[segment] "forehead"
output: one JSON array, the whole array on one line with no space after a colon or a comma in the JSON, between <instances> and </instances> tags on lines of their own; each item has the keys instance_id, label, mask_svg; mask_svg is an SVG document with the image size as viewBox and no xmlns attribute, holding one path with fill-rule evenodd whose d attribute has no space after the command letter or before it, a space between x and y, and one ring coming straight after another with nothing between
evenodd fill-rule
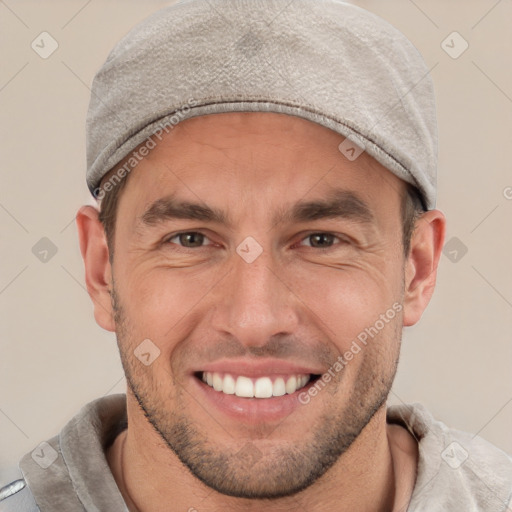
<instances>
[{"instance_id":1,"label":"forehead","mask_svg":"<svg viewBox=\"0 0 512 512\"><path fill-rule=\"evenodd\" d=\"M203 116L187 119L156 141L156 145L130 174L127 196L134 209L139 211L144 205L171 194L185 200L206 203L212 206L232 206L245 204L254 208L280 209L283 216L282 205L300 199L316 199L333 195L340 190L351 192L377 210L383 206L389 209L393 203L398 204L405 183L364 152L352 162L337 149L344 137L325 127L299 117L273 113L238 112Z\"/></svg>"}]
</instances>

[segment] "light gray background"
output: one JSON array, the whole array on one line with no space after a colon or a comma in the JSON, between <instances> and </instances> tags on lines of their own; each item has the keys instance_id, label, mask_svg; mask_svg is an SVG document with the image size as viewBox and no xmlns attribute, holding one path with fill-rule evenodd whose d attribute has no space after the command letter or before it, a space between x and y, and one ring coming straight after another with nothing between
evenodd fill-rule
<instances>
[{"instance_id":1,"label":"light gray background","mask_svg":"<svg viewBox=\"0 0 512 512\"><path fill-rule=\"evenodd\" d=\"M91 200L85 185L85 143L84 126L92 78L115 42L140 20L169 2L143 0L20 1L0 0L0 44L3 50L0 72L1 154L0 220L1 224L0 309L0 484L14 476L19 457L53 435L87 402L109 393L124 392L125 385L114 336L98 327L94 321L91 302L84 286L84 274L74 217L79 206ZM455 262L442 255L435 294L419 325L406 329L400 366L390 402L422 402L440 419L451 426L480 435L512 454L512 343L512 165L509 153L512 145L512 30L512 2L508 0L360 0L353 2L382 16L404 32L424 55L437 88L440 153L438 206L448 217L447 241L455 236L469 251ZM31 43L45 30L60 44L49 58L43 59L31 49ZM440 45L455 30L470 44L468 50L455 60ZM42 237L50 238L58 252L44 263L31 250Z\"/></svg>"}]
</instances>

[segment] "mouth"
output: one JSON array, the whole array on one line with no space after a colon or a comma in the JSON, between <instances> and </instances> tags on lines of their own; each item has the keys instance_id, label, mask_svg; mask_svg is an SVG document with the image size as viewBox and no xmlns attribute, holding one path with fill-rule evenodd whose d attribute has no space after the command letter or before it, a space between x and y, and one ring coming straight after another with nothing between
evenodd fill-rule
<instances>
[{"instance_id":1,"label":"mouth","mask_svg":"<svg viewBox=\"0 0 512 512\"><path fill-rule=\"evenodd\" d=\"M291 374L275 374L263 375L256 377L251 377L244 375L238 375L231 373L219 372L201 371L194 374L196 378L217 392L226 395L233 395L242 398L247 398L266 399L291 395L304 388L304 387L320 378L320 374L307 374L303 373Z\"/></svg>"}]
</instances>

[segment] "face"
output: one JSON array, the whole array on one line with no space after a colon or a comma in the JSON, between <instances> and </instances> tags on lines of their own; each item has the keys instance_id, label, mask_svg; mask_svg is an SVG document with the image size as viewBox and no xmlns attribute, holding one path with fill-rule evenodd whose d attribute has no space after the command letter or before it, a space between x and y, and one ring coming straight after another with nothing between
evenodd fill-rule
<instances>
[{"instance_id":1,"label":"face","mask_svg":"<svg viewBox=\"0 0 512 512\"><path fill-rule=\"evenodd\" d=\"M401 336L404 269L400 204L404 183L364 153L354 161L347 160L337 148L344 138L324 127L296 117L267 113L230 113L193 118L181 123L160 142L131 174L119 201L112 272L116 334L129 387L144 414L168 446L199 480L223 494L248 498L273 498L292 494L312 484L343 455L385 402L395 374Z\"/></svg>"}]
</instances>

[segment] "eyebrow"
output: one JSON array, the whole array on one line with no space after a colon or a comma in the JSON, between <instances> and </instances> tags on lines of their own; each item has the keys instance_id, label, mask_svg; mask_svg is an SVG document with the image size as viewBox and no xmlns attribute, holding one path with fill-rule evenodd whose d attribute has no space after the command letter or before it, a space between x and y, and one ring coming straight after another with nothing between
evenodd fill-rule
<instances>
[{"instance_id":1,"label":"eyebrow","mask_svg":"<svg viewBox=\"0 0 512 512\"><path fill-rule=\"evenodd\" d=\"M370 224L374 222L375 218L369 206L354 192L341 189L333 189L328 194L328 198L297 202L289 209L280 208L274 216L272 225L287 223L296 223L327 219L343 218L352 220L362 224ZM142 224L148 227L154 226L166 221L179 219L192 220L222 224L232 227L233 223L224 211L202 204L177 200L173 195L155 200L138 219Z\"/></svg>"},{"instance_id":2,"label":"eyebrow","mask_svg":"<svg viewBox=\"0 0 512 512\"><path fill-rule=\"evenodd\" d=\"M370 208L365 201L352 191L340 189L333 189L328 193L327 198L314 200L305 202L299 202L294 205L291 210L285 210L281 209L273 219L274 224L290 222L305 222L323 219L327 219L346 218L364 224L370 224L374 222L374 216Z\"/></svg>"}]
</instances>

